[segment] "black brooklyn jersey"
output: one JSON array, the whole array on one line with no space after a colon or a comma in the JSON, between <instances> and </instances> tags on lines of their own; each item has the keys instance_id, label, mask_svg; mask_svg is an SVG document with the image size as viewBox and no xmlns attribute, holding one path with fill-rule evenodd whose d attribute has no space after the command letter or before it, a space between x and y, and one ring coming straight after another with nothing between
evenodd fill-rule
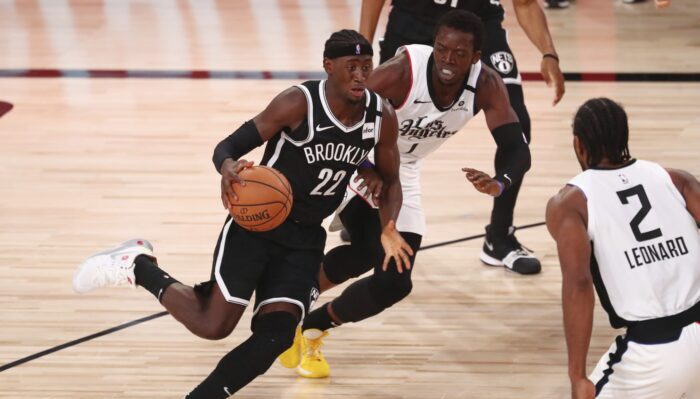
<instances>
[{"instance_id":1,"label":"black brooklyn jersey","mask_svg":"<svg viewBox=\"0 0 700 399\"><path fill-rule=\"evenodd\" d=\"M434 26L438 19L451 10L458 9L472 12L478 16L484 21L495 19L502 20L504 15L504 10L499 0L393 0L392 5L396 8L403 10L424 22Z\"/></svg>"},{"instance_id":2,"label":"black brooklyn jersey","mask_svg":"<svg viewBox=\"0 0 700 399\"><path fill-rule=\"evenodd\" d=\"M309 81L297 86L306 96L308 107L307 117L298 128L292 131L283 131L268 141L262 163L278 170L286 176L292 187L294 198L290 219L298 222L313 224L319 223L337 209L345 194L346 187L352 174L376 144L381 127L381 117L382 103L381 98L375 93L365 89L365 117L353 126L348 127L342 124L332 113L325 96L325 80L323 81Z\"/></svg>"}]
</instances>

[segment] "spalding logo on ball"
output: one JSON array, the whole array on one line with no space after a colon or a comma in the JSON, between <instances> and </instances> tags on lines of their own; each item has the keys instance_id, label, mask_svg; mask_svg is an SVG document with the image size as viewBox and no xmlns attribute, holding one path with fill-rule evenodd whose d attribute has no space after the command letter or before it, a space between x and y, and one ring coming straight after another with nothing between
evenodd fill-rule
<instances>
[{"instance_id":1,"label":"spalding logo on ball","mask_svg":"<svg viewBox=\"0 0 700 399\"><path fill-rule=\"evenodd\" d=\"M242 170L238 175L246 182L245 186L236 185L235 190L239 201L232 202L229 211L235 222L242 227L250 231L268 231L277 227L285 221L292 208L293 199L291 186L285 176L275 169L264 166L256 166Z\"/></svg>"}]
</instances>

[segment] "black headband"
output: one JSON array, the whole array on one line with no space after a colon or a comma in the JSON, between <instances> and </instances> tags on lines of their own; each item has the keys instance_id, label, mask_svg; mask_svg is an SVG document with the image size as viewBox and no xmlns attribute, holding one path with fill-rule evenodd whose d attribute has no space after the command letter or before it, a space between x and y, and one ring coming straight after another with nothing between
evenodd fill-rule
<instances>
[{"instance_id":1,"label":"black headband","mask_svg":"<svg viewBox=\"0 0 700 399\"><path fill-rule=\"evenodd\" d=\"M332 59L347 56L368 55L373 56L373 50L371 45L356 43L358 44L349 44L341 46L328 48L325 49L323 54L324 58Z\"/></svg>"}]
</instances>

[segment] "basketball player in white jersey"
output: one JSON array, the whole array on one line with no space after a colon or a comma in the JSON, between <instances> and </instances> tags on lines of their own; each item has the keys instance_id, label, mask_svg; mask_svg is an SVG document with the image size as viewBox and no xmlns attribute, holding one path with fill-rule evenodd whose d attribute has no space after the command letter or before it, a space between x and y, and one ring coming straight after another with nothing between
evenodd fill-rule
<instances>
[{"instance_id":1,"label":"basketball player in white jersey","mask_svg":"<svg viewBox=\"0 0 700 399\"><path fill-rule=\"evenodd\" d=\"M620 105L606 98L588 100L576 113L573 126L575 151L583 172L575 177L548 203L546 215L547 226L557 244L563 277L562 292L565 332L568 349L572 399L606 398L639 399L700 399L700 261L700 238L697 224L700 220L700 182L690 174L680 170L666 169L652 162L632 159L629 154L627 116ZM588 378L586 374L586 359L591 336L594 299L593 285L614 329L626 327L625 335L619 335Z\"/></svg>"},{"instance_id":2,"label":"basketball player in white jersey","mask_svg":"<svg viewBox=\"0 0 700 399\"><path fill-rule=\"evenodd\" d=\"M376 69L367 82L368 86L393 103L399 120L400 177L403 194L403 205L397 220L397 229L413 251L410 261L412 265L426 228L425 218L421 207L419 175L423 159L461 129L478 111L483 111L488 125L498 145L496 177L492 178L484 173L469 168L466 175L479 191L496 197L521 179L530 166L530 152L517 117L510 105L506 88L499 75L480 62L480 50L483 38L483 28L478 16L466 11L456 10L448 13L438 22L434 47L419 45L405 46L402 52ZM304 339L298 338L295 345L280 358L282 364L288 367L297 367L297 372L304 377L321 378L329 375L329 367L318 349L326 330L346 322L357 322L378 314L406 297L412 288L410 268L382 265L383 253L380 243L381 229L377 211L370 200L358 194L349 200L338 216L351 235L351 244L334 248L325 255L319 278L321 292L372 269L375 273L351 284L339 297L308 314L302 326ZM524 274L539 272L539 262L519 251L511 256L509 268Z\"/></svg>"}]
</instances>

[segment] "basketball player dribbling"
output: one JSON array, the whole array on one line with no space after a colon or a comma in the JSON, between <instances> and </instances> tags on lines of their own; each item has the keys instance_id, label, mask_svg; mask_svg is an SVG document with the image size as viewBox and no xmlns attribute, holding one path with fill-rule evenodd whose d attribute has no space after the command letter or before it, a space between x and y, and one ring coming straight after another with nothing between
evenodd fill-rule
<instances>
[{"instance_id":1,"label":"basketball player dribbling","mask_svg":"<svg viewBox=\"0 0 700 399\"><path fill-rule=\"evenodd\" d=\"M484 112L487 124L497 144L497 175L493 178L478 170L466 169L467 178L482 193L498 196L520 181L530 166L530 151L517 117L510 105L505 85L497 73L481 63L479 55L484 32L481 22L473 13L457 10L448 13L437 23L434 47L419 45L405 46L397 56L378 67L369 78L367 85L394 103L400 121L398 145L401 156L400 175L403 192L403 204L397 222L398 230L416 254L426 229L425 218L421 207L420 168L424 159L464 126L479 110ZM302 336L279 360L285 367L296 367L298 375L313 378L329 376L330 368L319 349L327 330L347 322L358 322L378 314L405 298L412 290L411 271L383 267L379 215L370 200L360 195L352 196L358 189L349 190L350 201L339 213L340 220L351 235L351 244L334 248L324 256L319 278L320 288L322 292L373 269L374 273L351 284L334 300L312 311L304 320ZM524 274L539 273L539 262L523 253L518 252L511 256L509 268Z\"/></svg>"},{"instance_id":2,"label":"basketball player dribbling","mask_svg":"<svg viewBox=\"0 0 700 399\"><path fill-rule=\"evenodd\" d=\"M631 158L628 147L628 117L620 105L606 98L597 98L585 102L576 113L573 125L575 153L583 172L572 179L547 205L546 218L548 228L557 245L562 274L562 294L565 332L568 350L568 368L573 399L611 398L626 399L700 399L700 255L700 237L697 224L700 220L700 182L688 172L664 168L655 163ZM586 360L592 331L594 298L593 285L614 329L626 327L625 334L618 336L607 354L602 357L590 376L586 376Z\"/></svg>"},{"instance_id":3,"label":"basketball player dribbling","mask_svg":"<svg viewBox=\"0 0 700 399\"><path fill-rule=\"evenodd\" d=\"M318 295L315 285L327 235L320 223L340 205L350 177L371 150L375 151L378 171L386 182L386 198L380 211L385 267L410 268L409 256L413 253L394 227L402 200L402 194L398 175L397 122L394 110L378 95L366 89L366 81L372 69L372 49L369 43L356 31L342 30L331 35L325 45L323 64L328 80L306 82L283 91L257 116L244 124L215 148L213 161L221 175L222 201L228 208L230 199L236 201L236 183L244 184L237 173L253 164L241 157L267 141L262 164L273 167L286 176L292 187L294 201L290 215L282 225L268 232L253 233L243 229L227 217L215 249L211 280L195 287L183 285L158 267L151 244L144 240L130 240L117 247L89 257L77 270L73 282L74 290L82 293L107 285L141 286L150 291L173 316L197 336L208 339L220 339L229 335L240 319L254 291L256 299L250 337L222 358L209 376L186 397L192 399L214 399L229 397L267 370L279 354L291 345L296 327Z\"/></svg>"}]
</instances>

